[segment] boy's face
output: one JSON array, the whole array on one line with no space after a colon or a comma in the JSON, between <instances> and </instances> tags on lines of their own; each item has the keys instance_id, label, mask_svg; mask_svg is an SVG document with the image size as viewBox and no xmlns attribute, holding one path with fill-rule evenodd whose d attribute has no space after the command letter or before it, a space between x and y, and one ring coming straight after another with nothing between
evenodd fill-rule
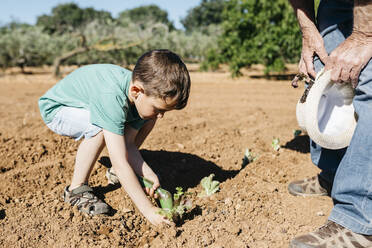
<instances>
[{"instance_id":1,"label":"boy's face","mask_svg":"<svg viewBox=\"0 0 372 248\"><path fill-rule=\"evenodd\" d=\"M139 115L143 119L147 119L162 118L164 115L164 113L173 109L176 103L170 99L170 101L166 101L163 99L151 96L146 95L141 87L135 84L130 87L130 97L132 101L135 105Z\"/></svg>"}]
</instances>

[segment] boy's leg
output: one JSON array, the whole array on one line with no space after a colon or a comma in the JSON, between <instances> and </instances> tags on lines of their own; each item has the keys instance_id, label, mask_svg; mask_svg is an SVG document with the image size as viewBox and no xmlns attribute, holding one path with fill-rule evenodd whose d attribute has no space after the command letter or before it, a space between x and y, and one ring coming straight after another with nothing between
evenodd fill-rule
<instances>
[{"instance_id":1,"label":"boy's leg","mask_svg":"<svg viewBox=\"0 0 372 248\"><path fill-rule=\"evenodd\" d=\"M80 211L95 215L96 214L104 214L109 213L110 207L104 202L94 195L93 189L86 184L94 164L104 145L103 133L101 128L90 123L90 113L86 109L67 107L62 107L58 112L51 123L47 125L54 132L61 135L70 137L78 140L83 137L85 138L80 145L77 152L73 177L71 185L66 187L65 188L63 197L65 202L68 202L72 205L76 205Z\"/></svg>"},{"instance_id":2,"label":"boy's leg","mask_svg":"<svg viewBox=\"0 0 372 248\"><path fill-rule=\"evenodd\" d=\"M74 172L71 184L70 185L69 190L72 190L84 184L87 184L89 176L98 157L105 145L104 140L103 133L102 131L93 137L83 140L79 146L76 156L75 163Z\"/></svg>"}]
</instances>

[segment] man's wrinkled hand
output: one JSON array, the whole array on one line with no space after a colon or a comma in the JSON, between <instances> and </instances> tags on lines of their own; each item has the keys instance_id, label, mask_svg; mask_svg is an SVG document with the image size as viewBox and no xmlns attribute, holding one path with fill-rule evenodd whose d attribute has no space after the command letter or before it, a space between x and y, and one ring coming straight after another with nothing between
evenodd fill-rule
<instances>
[{"instance_id":1,"label":"man's wrinkled hand","mask_svg":"<svg viewBox=\"0 0 372 248\"><path fill-rule=\"evenodd\" d=\"M299 72L307 76L311 76L312 78L316 78L316 73L314 67L314 56L317 55L323 63L326 63L328 59L328 55L326 51L324 46L324 42L322 37L314 25L302 29L303 36L302 37L302 49L301 58L299 64Z\"/></svg>"},{"instance_id":2,"label":"man's wrinkled hand","mask_svg":"<svg viewBox=\"0 0 372 248\"><path fill-rule=\"evenodd\" d=\"M366 65L372 56L372 37L367 37L360 33L353 33L330 54L329 59L325 65L325 70L332 70L331 75L331 80L338 83L347 82L351 82L354 88L358 85L358 79L361 71Z\"/></svg>"}]
</instances>

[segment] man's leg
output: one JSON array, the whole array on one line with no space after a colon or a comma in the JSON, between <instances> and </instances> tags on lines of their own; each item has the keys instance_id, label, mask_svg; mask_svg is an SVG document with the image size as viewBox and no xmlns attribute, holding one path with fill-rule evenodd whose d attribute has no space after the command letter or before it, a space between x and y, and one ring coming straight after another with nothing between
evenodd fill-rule
<instances>
[{"instance_id":1,"label":"man's leg","mask_svg":"<svg viewBox=\"0 0 372 248\"><path fill-rule=\"evenodd\" d=\"M314 232L303 235L292 240L290 247L372 247L372 165L371 161L372 153L372 134L371 130L372 116L372 62L371 60L361 73L353 102L355 110L358 115L358 119L357 126L350 144L345 153L337 169L332 191L332 195L335 205L327 223ZM330 17L332 17L332 13L324 12ZM345 25L338 25L342 28Z\"/></svg>"},{"instance_id":2,"label":"man's leg","mask_svg":"<svg viewBox=\"0 0 372 248\"><path fill-rule=\"evenodd\" d=\"M353 137L344 157L341 162L337 171L332 192L332 196L335 202L335 206L332 211L329 219L355 232L365 234L372 235L372 59L363 70L359 78L359 83L356 89L356 94L353 100L353 104L358 115L358 122Z\"/></svg>"},{"instance_id":3,"label":"man's leg","mask_svg":"<svg viewBox=\"0 0 372 248\"><path fill-rule=\"evenodd\" d=\"M340 163L345 153L347 148L336 150L325 149L316 144L314 141L310 140L310 150L312 162L321 169L320 175L305 180L292 182L288 187L289 192L294 195L300 195L304 196L313 195L330 195L331 190L335 174ZM353 4L349 1L342 0L340 1L322 1L318 10L318 28L323 37L326 51L329 54L351 34L353 14L352 9ZM316 57L314 63L315 71L319 72L324 66L320 59ZM332 17L331 21L329 17Z\"/></svg>"},{"instance_id":4,"label":"man's leg","mask_svg":"<svg viewBox=\"0 0 372 248\"><path fill-rule=\"evenodd\" d=\"M337 170L332 191L332 195L335 205L329 217L329 221L324 226L313 232L298 237L292 240L290 247L294 248L319 247L372 247L372 160L372 91L372 59L362 72L353 102L358 118L357 126L350 144Z\"/></svg>"}]
</instances>

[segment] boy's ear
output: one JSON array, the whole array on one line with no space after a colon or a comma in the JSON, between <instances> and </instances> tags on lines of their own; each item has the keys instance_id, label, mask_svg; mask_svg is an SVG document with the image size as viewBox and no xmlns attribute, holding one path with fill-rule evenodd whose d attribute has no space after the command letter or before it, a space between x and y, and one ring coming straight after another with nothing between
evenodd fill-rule
<instances>
[{"instance_id":1,"label":"boy's ear","mask_svg":"<svg viewBox=\"0 0 372 248\"><path fill-rule=\"evenodd\" d=\"M130 86L129 93L130 94L132 98L136 99L139 95L140 93L144 93L144 91L143 87L140 83L136 82L135 82Z\"/></svg>"}]
</instances>

